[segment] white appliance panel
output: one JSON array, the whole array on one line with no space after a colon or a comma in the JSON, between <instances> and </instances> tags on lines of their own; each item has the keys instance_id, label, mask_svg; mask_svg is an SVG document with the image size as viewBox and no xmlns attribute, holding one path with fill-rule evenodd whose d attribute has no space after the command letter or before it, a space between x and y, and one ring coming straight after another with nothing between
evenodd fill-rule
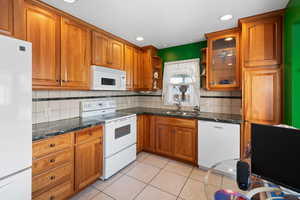
<instances>
[{"instance_id":1,"label":"white appliance panel","mask_svg":"<svg viewBox=\"0 0 300 200\"><path fill-rule=\"evenodd\" d=\"M110 177L125 167L132 162L136 160L136 144L133 145L125 149L117 154L113 155L113 156L106 159L105 158L104 173L102 179L106 179Z\"/></svg>"},{"instance_id":2,"label":"white appliance panel","mask_svg":"<svg viewBox=\"0 0 300 200\"><path fill-rule=\"evenodd\" d=\"M105 137L104 135L105 141L104 150L105 158L110 156L118 152L131 145L136 143L136 120L137 120L136 116L129 116L131 117L126 117L117 119L106 123L105 126ZM116 130L120 128L122 129L123 128L127 127L130 126L130 132L120 136L117 135Z\"/></svg>"},{"instance_id":3,"label":"white appliance panel","mask_svg":"<svg viewBox=\"0 0 300 200\"><path fill-rule=\"evenodd\" d=\"M31 167L32 163L32 81L31 70L32 62L31 43L26 42L4 36L0 36L0 123L1 127L0 142L0 156L1 160L0 175L0 179L22 170L26 168Z\"/></svg>"},{"instance_id":4,"label":"white appliance panel","mask_svg":"<svg viewBox=\"0 0 300 200\"><path fill-rule=\"evenodd\" d=\"M92 66L91 69L91 77L90 75L91 81L91 89L94 90L126 90L126 72L124 71L109 68L105 67L96 66Z\"/></svg>"},{"instance_id":5,"label":"white appliance panel","mask_svg":"<svg viewBox=\"0 0 300 200\"><path fill-rule=\"evenodd\" d=\"M211 168L215 164L221 161L232 159L240 158L240 124L233 124L216 122L212 122L199 120L198 123L198 162L199 166L206 168Z\"/></svg>"},{"instance_id":6,"label":"white appliance panel","mask_svg":"<svg viewBox=\"0 0 300 200\"><path fill-rule=\"evenodd\" d=\"M24 171L9 177L3 180L0 180L0 199L7 200L31 200L31 190L32 192L31 183L31 175L32 177L31 169L28 169Z\"/></svg>"}]
</instances>

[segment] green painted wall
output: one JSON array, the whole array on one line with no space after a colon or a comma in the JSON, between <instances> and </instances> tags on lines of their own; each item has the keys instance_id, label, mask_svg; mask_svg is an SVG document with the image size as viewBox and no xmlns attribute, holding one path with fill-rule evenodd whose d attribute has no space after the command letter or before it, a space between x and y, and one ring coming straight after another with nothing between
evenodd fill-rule
<instances>
[{"instance_id":1,"label":"green painted wall","mask_svg":"<svg viewBox=\"0 0 300 200\"><path fill-rule=\"evenodd\" d=\"M284 55L285 63L285 82L284 105L284 115L285 123L300 128L300 0L290 0L286 10L285 21L284 36L285 34L285 57Z\"/></svg>"},{"instance_id":2,"label":"green painted wall","mask_svg":"<svg viewBox=\"0 0 300 200\"><path fill-rule=\"evenodd\" d=\"M201 54L201 53L200 49L203 48L207 47L207 41L202 41L200 42L194 43L178 46L168 48L160 49L158 51L158 55L162 58L163 62L168 62L173 61L184 60L189 59L200 58Z\"/></svg>"}]
</instances>

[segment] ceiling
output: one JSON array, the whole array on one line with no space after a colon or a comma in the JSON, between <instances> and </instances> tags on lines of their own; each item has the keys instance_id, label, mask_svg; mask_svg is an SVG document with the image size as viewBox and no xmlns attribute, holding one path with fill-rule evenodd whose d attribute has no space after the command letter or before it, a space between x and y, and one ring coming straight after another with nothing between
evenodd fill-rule
<instances>
[{"instance_id":1,"label":"ceiling","mask_svg":"<svg viewBox=\"0 0 300 200\"><path fill-rule=\"evenodd\" d=\"M237 26L237 20L240 18L262 13L286 7L288 0L77 0L74 4L67 3L62 0L41 0L51 5L67 12L90 23L131 42L139 46L153 45L159 48L163 48L185 44L200 41L205 39L204 34ZM227 21L220 21L219 18L226 14L232 14L234 19ZM141 42L135 40L137 36L142 36L145 40Z\"/></svg>"}]
</instances>

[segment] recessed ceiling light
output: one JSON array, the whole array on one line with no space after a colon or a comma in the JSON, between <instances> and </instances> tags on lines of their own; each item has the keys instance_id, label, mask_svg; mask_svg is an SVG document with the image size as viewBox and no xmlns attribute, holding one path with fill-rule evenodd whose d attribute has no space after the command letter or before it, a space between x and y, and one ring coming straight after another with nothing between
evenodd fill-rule
<instances>
[{"instance_id":1,"label":"recessed ceiling light","mask_svg":"<svg viewBox=\"0 0 300 200\"><path fill-rule=\"evenodd\" d=\"M69 3L73 3L77 0L64 0L65 2Z\"/></svg>"},{"instance_id":2,"label":"recessed ceiling light","mask_svg":"<svg viewBox=\"0 0 300 200\"><path fill-rule=\"evenodd\" d=\"M226 38L224 40L226 41L230 41L234 39L231 37Z\"/></svg>"},{"instance_id":3,"label":"recessed ceiling light","mask_svg":"<svg viewBox=\"0 0 300 200\"><path fill-rule=\"evenodd\" d=\"M221 21L225 21L230 20L234 17L233 16L229 14L225 15L221 17L220 18Z\"/></svg>"},{"instance_id":4,"label":"recessed ceiling light","mask_svg":"<svg viewBox=\"0 0 300 200\"><path fill-rule=\"evenodd\" d=\"M135 38L137 39L135 40L139 41L143 41L145 39L143 37L139 36Z\"/></svg>"}]
</instances>

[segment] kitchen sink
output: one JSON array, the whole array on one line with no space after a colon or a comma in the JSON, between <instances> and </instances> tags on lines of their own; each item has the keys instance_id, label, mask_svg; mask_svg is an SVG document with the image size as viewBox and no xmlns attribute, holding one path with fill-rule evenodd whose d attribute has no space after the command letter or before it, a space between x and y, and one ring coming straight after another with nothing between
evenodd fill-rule
<instances>
[{"instance_id":1,"label":"kitchen sink","mask_svg":"<svg viewBox=\"0 0 300 200\"><path fill-rule=\"evenodd\" d=\"M198 113L187 111L167 111L166 114L175 115L191 116L195 116L199 114Z\"/></svg>"}]
</instances>

